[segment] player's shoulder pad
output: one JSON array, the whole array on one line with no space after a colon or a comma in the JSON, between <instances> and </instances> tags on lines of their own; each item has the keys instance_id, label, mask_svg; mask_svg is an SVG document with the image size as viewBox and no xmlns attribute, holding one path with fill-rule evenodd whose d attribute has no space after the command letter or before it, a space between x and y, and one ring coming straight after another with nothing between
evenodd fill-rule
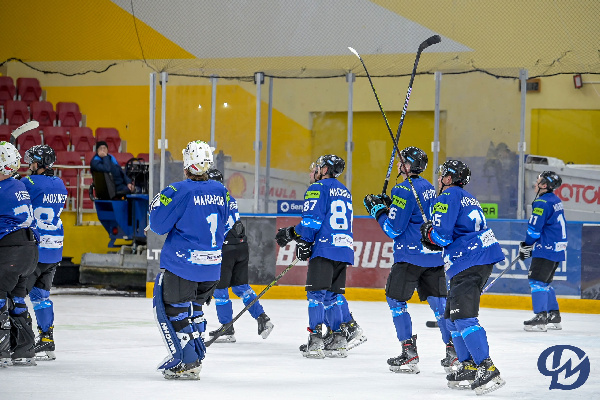
<instances>
[{"instance_id":1,"label":"player's shoulder pad","mask_svg":"<svg viewBox=\"0 0 600 400\"><path fill-rule=\"evenodd\" d=\"M433 213L439 212L440 213L445 213L448 211L449 205L449 204L442 202L436 202L433 207Z\"/></svg>"},{"instance_id":2,"label":"player's shoulder pad","mask_svg":"<svg viewBox=\"0 0 600 400\"><path fill-rule=\"evenodd\" d=\"M305 194L304 199L319 199L321 196L321 192L324 188L323 184L319 182L315 182L309 186Z\"/></svg>"},{"instance_id":3,"label":"player's shoulder pad","mask_svg":"<svg viewBox=\"0 0 600 400\"><path fill-rule=\"evenodd\" d=\"M178 191L178 187L180 186L180 182L178 182L167 186L166 188L161 191L159 200L162 205L167 206L172 202L174 196Z\"/></svg>"}]
</instances>

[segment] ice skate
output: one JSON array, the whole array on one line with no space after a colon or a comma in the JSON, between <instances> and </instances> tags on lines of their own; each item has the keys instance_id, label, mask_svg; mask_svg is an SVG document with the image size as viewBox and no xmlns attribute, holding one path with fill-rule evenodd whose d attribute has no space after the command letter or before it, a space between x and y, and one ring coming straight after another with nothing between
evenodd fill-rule
<instances>
[{"instance_id":1,"label":"ice skate","mask_svg":"<svg viewBox=\"0 0 600 400\"><path fill-rule=\"evenodd\" d=\"M418 374L420 371L417 365L419 361L419 355L418 357L416 342L417 336L413 335L411 339L408 339L401 342L402 348L402 354L397 357L388 359L387 362L390 366L390 371L398 373Z\"/></svg>"},{"instance_id":2,"label":"ice skate","mask_svg":"<svg viewBox=\"0 0 600 400\"><path fill-rule=\"evenodd\" d=\"M527 321L524 321L524 330L531 332L546 332L547 328L546 326L548 321L546 312L536 313L533 318Z\"/></svg>"},{"instance_id":3,"label":"ice skate","mask_svg":"<svg viewBox=\"0 0 600 400\"><path fill-rule=\"evenodd\" d=\"M562 321L561 317L560 312L559 310L553 310L548 312L547 323L546 328L549 330L562 330L561 321Z\"/></svg>"},{"instance_id":4,"label":"ice skate","mask_svg":"<svg viewBox=\"0 0 600 400\"><path fill-rule=\"evenodd\" d=\"M1 357L0 360L0 368L4 368L13 365L12 360L10 357Z\"/></svg>"},{"instance_id":5,"label":"ice skate","mask_svg":"<svg viewBox=\"0 0 600 400\"><path fill-rule=\"evenodd\" d=\"M341 324L340 329L345 335L347 343L346 349L350 350L358 346L367 341L367 337L363 333L362 329L354 319L346 323Z\"/></svg>"},{"instance_id":6,"label":"ice skate","mask_svg":"<svg viewBox=\"0 0 600 400\"><path fill-rule=\"evenodd\" d=\"M454 346L451 339L446 346L446 354L445 358L440 361L442 366L445 370L447 374L451 373L459 368L461 364L458 360Z\"/></svg>"},{"instance_id":7,"label":"ice skate","mask_svg":"<svg viewBox=\"0 0 600 400\"><path fill-rule=\"evenodd\" d=\"M17 358L12 358L12 365L15 366L36 366L37 364L35 360L35 357L21 357Z\"/></svg>"},{"instance_id":8,"label":"ice skate","mask_svg":"<svg viewBox=\"0 0 600 400\"><path fill-rule=\"evenodd\" d=\"M312 358L321 359L325 358L324 349L324 344L322 336L322 326L320 323L313 331L308 327L309 335L308 343L300 346L300 350L305 358Z\"/></svg>"},{"instance_id":9,"label":"ice skate","mask_svg":"<svg viewBox=\"0 0 600 400\"><path fill-rule=\"evenodd\" d=\"M324 345L324 351L325 357L336 358L347 358L347 345L348 345L345 334L341 331L337 331L333 332L330 331L323 339Z\"/></svg>"},{"instance_id":10,"label":"ice skate","mask_svg":"<svg viewBox=\"0 0 600 400\"><path fill-rule=\"evenodd\" d=\"M55 344L53 338L53 326L51 326L47 332L43 332L39 326L38 328L39 336L34 346L34 351L36 354L35 358L37 362L38 361L55 360L56 358L54 351L55 349Z\"/></svg>"},{"instance_id":11,"label":"ice skate","mask_svg":"<svg viewBox=\"0 0 600 400\"><path fill-rule=\"evenodd\" d=\"M172 368L163 370L163 375L165 379L172 380L200 380L200 373L202 366L201 360L197 360L192 363L181 363Z\"/></svg>"},{"instance_id":12,"label":"ice skate","mask_svg":"<svg viewBox=\"0 0 600 400\"><path fill-rule=\"evenodd\" d=\"M471 389L471 385L476 377L477 371L477 367L472 360L467 360L462 363L457 370L447 375L446 378L448 382L448 387L452 389L463 390L467 389Z\"/></svg>"},{"instance_id":13,"label":"ice skate","mask_svg":"<svg viewBox=\"0 0 600 400\"><path fill-rule=\"evenodd\" d=\"M236 340L235 335L234 337L235 331L233 325L232 325L219 336L218 337L214 342L215 343L232 343L236 342ZM216 333L219 332L219 329L209 332L210 339L211 339L218 334Z\"/></svg>"},{"instance_id":14,"label":"ice skate","mask_svg":"<svg viewBox=\"0 0 600 400\"><path fill-rule=\"evenodd\" d=\"M265 313L260 314L257 319L258 327L258 334L264 339L266 339L270 334L274 327L274 323L270 322L270 318Z\"/></svg>"},{"instance_id":15,"label":"ice skate","mask_svg":"<svg viewBox=\"0 0 600 400\"><path fill-rule=\"evenodd\" d=\"M477 371L475 379L471 385L471 389L475 390L477 395L483 395L494 391L504 386L506 382L500 377L500 372L495 366L490 358L486 358L477 368Z\"/></svg>"}]
</instances>

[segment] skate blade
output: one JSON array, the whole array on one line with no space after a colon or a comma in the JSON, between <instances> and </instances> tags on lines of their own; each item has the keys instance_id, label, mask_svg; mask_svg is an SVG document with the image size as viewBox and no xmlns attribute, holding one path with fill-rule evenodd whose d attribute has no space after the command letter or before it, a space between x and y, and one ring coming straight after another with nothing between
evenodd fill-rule
<instances>
[{"instance_id":1,"label":"skate blade","mask_svg":"<svg viewBox=\"0 0 600 400\"><path fill-rule=\"evenodd\" d=\"M477 395L482 395L490 393L500 388L506 384L506 383L500 376L496 376L496 377L486 384L486 385L475 388L475 391Z\"/></svg>"},{"instance_id":2,"label":"skate blade","mask_svg":"<svg viewBox=\"0 0 600 400\"><path fill-rule=\"evenodd\" d=\"M458 361L456 364L452 364L452 365L447 367L445 366L443 367L446 373L446 374L450 374L454 372L458 371L459 367L460 367L460 363Z\"/></svg>"},{"instance_id":3,"label":"skate blade","mask_svg":"<svg viewBox=\"0 0 600 400\"><path fill-rule=\"evenodd\" d=\"M458 390L464 390L471 389L471 385L473 382L473 380L467 380L465 381L449 381L447 386L451 389ZM465 384L466 383L461 384L461 382L468 382Z\"/></svg>"},{"instance_id":4,"label":"skate blade","mask_svg":"<svg viewBox=\"0 0 600 400\"><path fill-rule=\"evenodd\" d=\"M303 356L306 358L320 359L324 359L325 357L324 351L321 349L318 350L308 351L303 352Z\"/></svg>"},{"instance_id":5,"label":"skate blade","mask_svg":"<svg viewBox=\"0 0 600 400\"><path fill-rule=\"evenodd\" d=\"M325 357L332 358L346 358L347 356L347 350L345 349L337 349L335 350L326 350L324 351Z\"/></svg>"},{"instance_id":6,"label":"skate blade","mask_svg":"<svg viewBox=\"0 0 600 400\"><path fill-rule=\"evenodd\" d=\"M260 335L263 339L266 339L270 334L274 327L274 325L270 322L265 323L266 329L261 332Z\"/></svg>"},{"instance_id":7,"label":"skate blade","mask_svg":"<svg viewBox=\"0 0 600 400\"><path fill-rule=\"evenodd\" d=\"M547 329L546 325L524 325L524 330L528 332L546 332L547 330Z\"/></svg>"},{"instance_id":8,"label":"skate blade","mask_svg":"<svg viewBox=\"0 0 600 400\"><path fill-rule=\"evenodd\" d=\"M361 334L360 336L354 338L350 341L349 341L347 346L346 349L349 350L353 349L353 348L357 347L368 340L366 336Z\"/></svg>"},{"instance_id":9,"label":"skate blade","mask_svg":"<svg viewBox=\"0 0 600 400\"><path fill-rule=\"evenodd\" d=\"M36 362L34 358L14 358L16 359L12 359L12 365L15 366L37 366Z\"/></svg>"},{"instance_id":10,"label":"skate blade","mask_svg":"<svg viewBox=\"0 0 600 400\"><path fill-rule=\"evenodd\" d=\"M391 366L389 367L390 371L397 373L410 374L417 374L421 373L417 365L411 364L413 365L409 364L408 365L396 366Z\"/></svg>"},{"instance_id":11,"label":"skate blade","mask_svg":"<svg viewBox=\"0 0 600 400\"><path fill-rule=\"evenodd\" d=\"M46 351L45 354L39 353L40 354L36 354L35 359L37 361L51 361L56 359L56 357L54 351Z\"/></svg>"},{"instance_id":12,"label":"skate blade","mask_svg":"<svg viewBox=\"0 0 600 400\"><path fill-rule=\"evenodd\" d=\"M170 371L166 370L163 373L163 377L168 380L200 380L200 374L201 366L193 369L179 373L174 373Z\"/></svg>"},{"instance_id":13,"label":"skate blade","mask_svg":"<svg viewBox=\"0 0 600 400\"><path fill-rule=\"evenodd\" d=\"M214 342L215 343L235 343L236 341L236 339L234 335L221 335L223 336L219 336Z\"/></svg>"},{"instance_id":14,"label":"skate blade","mask_svg":"<svg viewBox=\"0 0 600 400\"><path fill-rule=\"evenodd\" d=\"M560 323L550 323L546 325L547 330L562 330L562 327Z\"/></svg>"}]
</instances>

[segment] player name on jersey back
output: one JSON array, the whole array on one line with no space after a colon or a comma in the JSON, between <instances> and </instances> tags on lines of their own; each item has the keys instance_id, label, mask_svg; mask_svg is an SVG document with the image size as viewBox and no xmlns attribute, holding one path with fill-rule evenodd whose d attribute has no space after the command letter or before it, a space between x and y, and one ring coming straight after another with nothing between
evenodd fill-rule
<instances>
[{"instance_id":1,"label":"player name on jersey back","mask_svg":"<svg viewBox=\"0 0 600 400\"><path fill-rule=\"evenodd\" d=\"M337 188L330 188L329 192L330 196L335 196L344 197L350 199L351 199L351 195L349 191L347 189Z\"/></svg>"},{"instance_id":2,"label":"player name on jersey back","mask_svg":"<svg viewBox=\"0 0 600 400\"><path fill-rule=\"evenodd\" d=\"M200 195L194 196L194 204L197 205L219 205L221 206L225 204L225 200L223 196L208 194L204 195Z\"/></svg>"},{"instance_id":3,"label":"player name on jersey back","mask_svg":"<svg viewBox=\"0 0 600 400\"><path fill-rule=\"evenodd\" d=\"M59 194L44 194L43 198L43 202L46 203L53 203L64 204L66 201L68 196L67 195Z\"/></svg>"}]
</instances>

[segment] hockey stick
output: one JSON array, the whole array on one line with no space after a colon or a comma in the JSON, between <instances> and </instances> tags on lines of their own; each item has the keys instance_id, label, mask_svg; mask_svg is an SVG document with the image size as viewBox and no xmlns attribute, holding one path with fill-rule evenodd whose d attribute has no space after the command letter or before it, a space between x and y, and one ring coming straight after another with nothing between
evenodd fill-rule
<instances>
[{"instance_id":1,"label":"hockey stick","mask_svg":"<svg viewBox=\"0 0 600 400\"><path fill-rule=\"evenodd\" d=\"M36 128L39 127L39 122L34 120L27 122L24 124L15 129L11 134L10 143L14 145L16 144L16 141L19 136L24 133L28 131Z\"/></svg>"},{"instance_id":2,"label":"hockey stick","mask_svg":"<svg viewBox=\"0 0 600 400\"><path fill-rule=\"evenodd\" d=\"M394 148L390 160L385 180L382 191L382 195L386 193L392 169L397 148L397 144L399 141L403 124L407 110L408 104L410 97L414 80L415 77L420 56L423 50L430 46L441 42L441 37L438 35L434 35L422 42L419 46L416 56L404 104L394 143Z\"/></svg>"},{"instance_id":3,"label":"hockey stick","mask_svg":"<svg viewBox=\"0 0 600 400\"><path fill-rule=\"evenodd\" d=\"M364 69L375 97L380 110L385 122L388 131L393 143L395 151L399 152L396 141L394 140L394 136L393 134L385 113L383 109L379 99L375 88L370 75L364 62L362 58L356 50L352 47L348 47L349 50L358 57Z\"/></svg>"},{"instance_id":4,"label":"hockey stick","mask_svg":"<svg viewBox=\"0 0 600 400\"><path fill-rule=\"evenodd\" d=\"M511 269L511 268L520 258L517 256L510 264L510 265L506 268L489 284L482 290L481 294L484 294L496 281L497 280L509 270Z\"/></svg>"},{"instance_id":5,"label":"hockey stick","mask_svg":"<svg viewBox=\"0 0 600 400\"><path fill-rule=\"evenodd\" d=\"M214 335L209 341L205 342L205 346L209 347L215 340L226 332L244 313L246 311L256 302L274 285L298 262L298 258L295 258L289 266L284 269L274 280L261 291L259 295L248 304L228 323L222 326L216 330Z\"/></svg>"}]
</instances>

